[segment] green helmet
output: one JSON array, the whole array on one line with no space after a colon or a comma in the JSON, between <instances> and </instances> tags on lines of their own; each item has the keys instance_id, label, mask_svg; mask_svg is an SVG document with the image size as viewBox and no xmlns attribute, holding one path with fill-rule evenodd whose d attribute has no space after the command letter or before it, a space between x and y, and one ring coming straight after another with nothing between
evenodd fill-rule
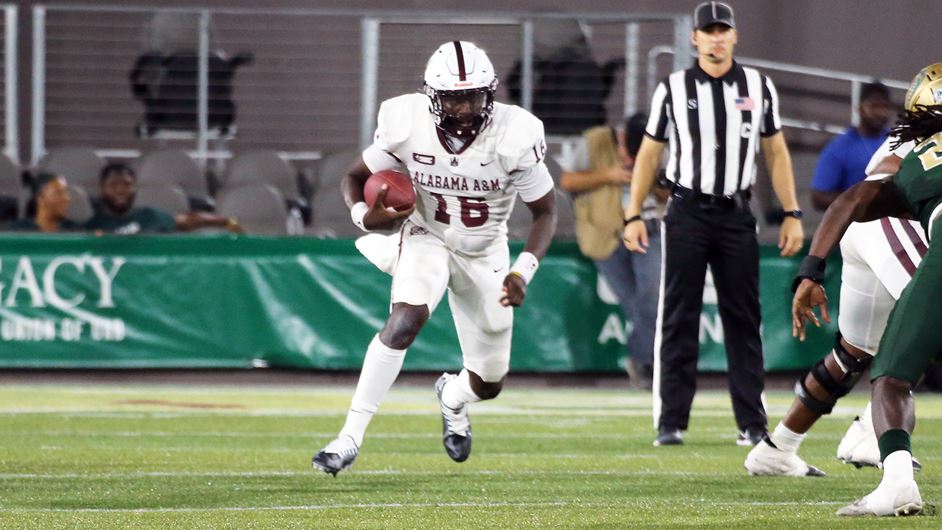
<instances>
[{"instance_id":1,"label":"green helmet","mask_svg":"<svg viewBox=\"0 0 942 530\"><path fill-rule=\"evenodd\" d=\"M907 92L904 106L906 111L913 111L916 105L930 106L937 105L942 105L942 63L935 63L924 68L915 76Z\"/></svg>"}]
</instances>

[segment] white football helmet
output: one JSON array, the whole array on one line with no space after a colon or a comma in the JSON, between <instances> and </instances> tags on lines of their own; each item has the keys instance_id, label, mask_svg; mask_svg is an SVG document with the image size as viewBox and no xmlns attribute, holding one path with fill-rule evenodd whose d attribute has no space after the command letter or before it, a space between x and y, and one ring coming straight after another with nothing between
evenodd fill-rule
<instances>
[{"instance_id":1,"label":"white football helmet","mask_svg":"<svg viewBox=\"0 0 942 530\"><path fill-rule=\"evenodd\" d=\"M498 85L498 81L492 64L485 52L472 43L465 41L453 41L441 45L432 55L427 64L424 76L424 91L431 101L430 111L438 128L452 135L462 137L473 137L489 123L494 104L494 95Z\"/></svg>"}]
</instances>

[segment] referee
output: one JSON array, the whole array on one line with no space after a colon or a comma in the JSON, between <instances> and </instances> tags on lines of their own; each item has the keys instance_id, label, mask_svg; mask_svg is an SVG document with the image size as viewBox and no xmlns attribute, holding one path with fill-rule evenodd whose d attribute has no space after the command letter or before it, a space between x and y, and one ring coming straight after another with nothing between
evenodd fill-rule
<instances>
[{"instance_id":1,"label":"referee","mask_svg":"<svg viewBox=\"0 0 942 530\"><path fill-rule=\"evenodd\" d=\"M654 446L682 444L695 391L702 300L707 264L713 273L724 331L731 397L741 445L755 445L766 432L767 420L761 396L764 386L758 283L759 260L756 222L749 205L760 146L770 173L773 187L786 213L778 242L783 257L796 254L804 242L789 152L781 128L777 94L771 80L754 69L737 65L732 56L738 38L731 6L716 1L702 3L695 9L692 42L699 56L694 67L670 74L654 91L650 116L636 162L625 220L624 241L629 250L645 253L649 241L645 223L640 220L642 200L649 193L664 146L670 146L666 175L674 186L663 224L664 263L655 350L655 392L661 396L654 404L659 431Z\"/></svg>"}]
</instances>

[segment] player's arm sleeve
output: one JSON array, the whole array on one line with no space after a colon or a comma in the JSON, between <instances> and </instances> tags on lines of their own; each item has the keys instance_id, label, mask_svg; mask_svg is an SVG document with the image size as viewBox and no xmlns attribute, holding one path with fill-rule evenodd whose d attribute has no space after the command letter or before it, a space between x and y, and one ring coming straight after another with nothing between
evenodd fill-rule
<instances>
[{"instance_id":1,"label":"player's arm sleeve","mask_svg":"<svg viewBox=\"0 0 942 530\"><path fill-rule=\"evenodd\" d=\"M770 78L766 76L762 76L763 110L763 115L761 123L760 133L763 138L771 136L779 132L782 128L781 120L779 112L779 100L776 88Z\"/></svg>"},{"instance_id":2,"label":"player's arm sleeve","mask_svg":"<svg viewBox=\"0 0 942 530\"><path fill-rule=\"evenodd\" d=\"M670 121L670 102L671 100L668 81L664 80L658 85L652 97L651 108L651 113L645 128L645 135L661 143L668 141L668 128Z\"/></svg>"},{"instance_id":3,"label":"player's arm sleeve","mask_svg":"<svg viewBox=\"0 0 942 530\"><path fill-rule=\"evenodd\" d=\"M402 97L382 102L378 116L377 126L374 136L373 143L362 152L362 159L372 173L384 170L393 170L404 171L405 165L395 151L402 143L407 138L412 119L408 112L408 107L403 104Z\"/></svg>"},{"instance_id":4,"label":"player's arm sleeve","mask_svg":"<svg viewBox=\"0 0 942 530\"><path fill-rule=\"evenodd\" d=\"M825 148L818 159L811 183L811 189L817 191L830 192L843 190L842 166L834 141L831 141Z\"/></svg>"}]
</instances>

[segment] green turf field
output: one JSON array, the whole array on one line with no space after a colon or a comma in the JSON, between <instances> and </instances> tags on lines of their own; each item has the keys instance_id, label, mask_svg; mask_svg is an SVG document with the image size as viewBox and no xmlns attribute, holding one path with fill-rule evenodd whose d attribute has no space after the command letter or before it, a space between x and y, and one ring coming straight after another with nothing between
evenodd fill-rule
<instances>
[{"instance_id":1,"label":"green turf field","mask_svg":"<svg viewBox=\"0 0 942 530\"><path fill-rule=\"evenodd\" d=\"M465 464L451 463L440 446L440 418L430 375L427 387L395 388L373 423L354 469L334 478L310 468L310 458L339 428L353 388L337 386L308 390L302 388L165 386L121 387L110 385L41 385L0 387L0 528L521 528L525 527L604 528L652 527L825 528L888 526L942 526L942 520L932 515L903 519L840 519L832 514L840 506L876 486L881 472L843 465L833 458L837 443L852 416L865 404L867 394L850 395L830 418L825 418L802 447L804 457L830 474L825 478L749 478L741 466L747 450L736 446L728 396L721 392L700 392L695 403L694 419L684 447L653 448L649 395L612 390L509 388L498 400L472 407L475 451ZM929 511L942 495L942 396L917 395L918 424L913 447L926 468L917 478ZM779 420L792 396L787 393L768 395L772 425Z\"/></svg>"}]
</instances>

